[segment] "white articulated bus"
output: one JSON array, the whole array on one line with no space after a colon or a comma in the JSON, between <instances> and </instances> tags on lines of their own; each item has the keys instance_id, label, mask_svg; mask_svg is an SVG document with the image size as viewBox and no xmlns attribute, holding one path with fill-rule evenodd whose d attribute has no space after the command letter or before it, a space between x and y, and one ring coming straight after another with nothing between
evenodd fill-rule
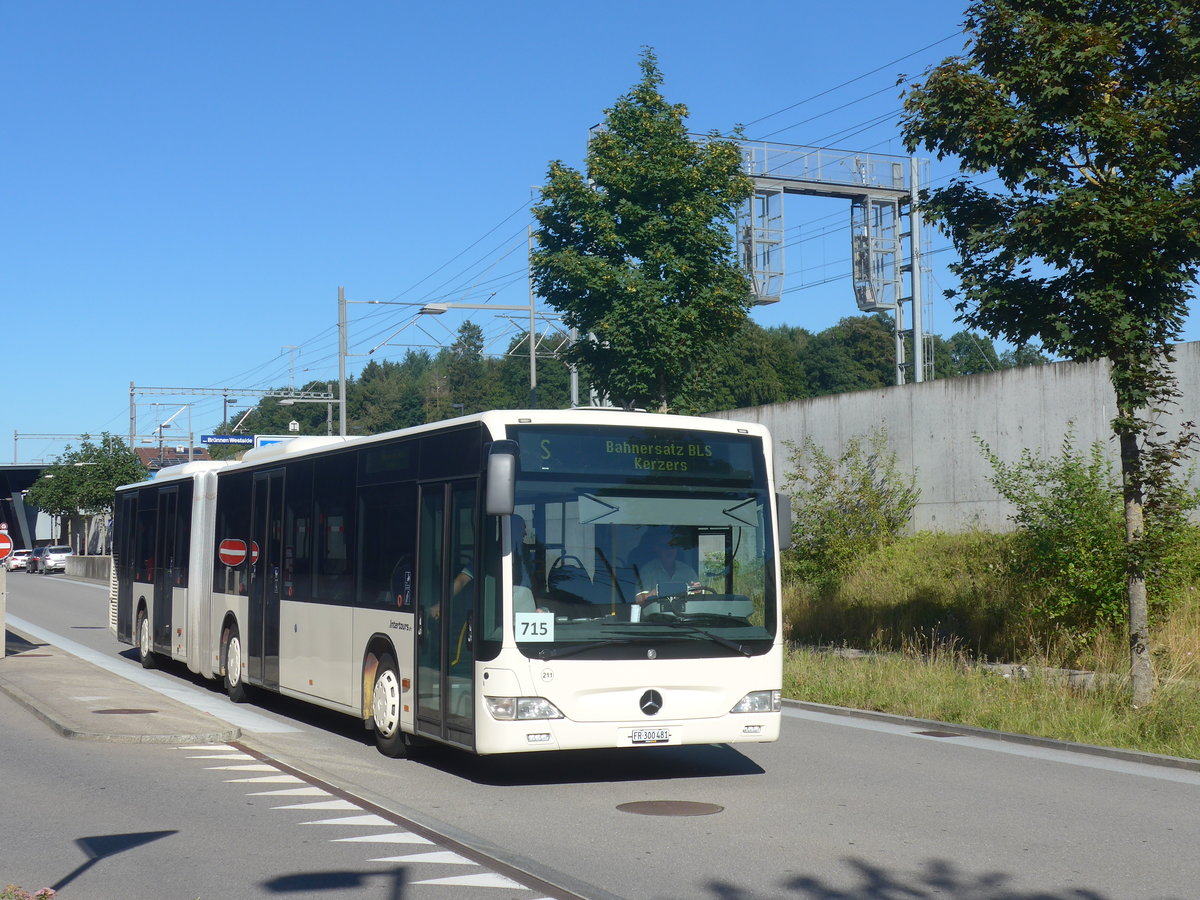
<instances>
[{"instance_id":1,"label":"white articulated bus","mask_svg":"<svg viewBox=\"0 0 1200 900\"><path fill-rule=\"evenodd\" d=\"M119 488L115 516L115 582L111 627L121 641L138 645L144 666L169 658L224 684L232 700L245 701L249 687L269 690L358 716L373 730L381 752L400 757L414 740L439 742L480 754L549 750L772 741L779 735L783 649L778 550L790 531L786 503L773 493L770 439L762 426L720 420L601 410L491 412L366 438L300 438L250 451L237 463L191 463L165 469L152 481Z\"/></svg>"}]
</instances>

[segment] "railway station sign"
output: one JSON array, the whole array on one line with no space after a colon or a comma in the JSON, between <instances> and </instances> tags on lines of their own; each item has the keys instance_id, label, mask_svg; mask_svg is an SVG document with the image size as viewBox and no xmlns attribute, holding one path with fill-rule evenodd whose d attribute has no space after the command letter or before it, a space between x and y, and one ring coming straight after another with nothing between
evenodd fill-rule
<instances>
[{"instance_id":1,"label":"railway station sign","mask_svg":"<svg viewBox=\"0 0 1200 900\"><path fill-rule=\"evenodd\" d=\"M201 436L200 440L202 444L209 445L234 446L254 446L255 442L254 436L248 435L211 434Z\"/></svg>"}]
</instances>

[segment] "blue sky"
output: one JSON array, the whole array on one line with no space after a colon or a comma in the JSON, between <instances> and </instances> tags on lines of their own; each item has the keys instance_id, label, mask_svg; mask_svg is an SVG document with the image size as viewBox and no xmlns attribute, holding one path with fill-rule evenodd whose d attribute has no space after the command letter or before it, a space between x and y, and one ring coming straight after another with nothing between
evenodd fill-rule
<instances>
[{"instance_id":1,"label":"blue sky","mask_svg":"<svg viewBox=\"0 0 1200 900\"><path fill-rule=\"evenodd\" d=\"M447 341L467 314L500 343L505 320L486 312L452 313L409 326L411 307L366 305L363 301L528 303L525 236L531 198L553 158L580 166L588 130L637 79L640 47L655 47L669 100L688 104L692 130L726 129L744 122L748 138L904 154L891 110L898 110L897 73L913 74L961 48L962 1L928 0L914 7L864 0L852 7L767 1L741 6L704 0L439 4L234 0L13 0L0 6L1 69L6 86L0 263L7 387L0 411L0 441L17 434L129 433L129 386L268 388L337 377L336 288L347 288L351 373L365 365L367 351L398 331L373 357L402 357L407 345ZM781 303L755 311L756 321L820 330L857 311L848 280L848 205L813 199L786 207L790 236L832 234L788 249L788 292ZM221 420L220 398L137 396L138 432L145 433L190 402L166 433L186 444L187 419L198 436ZM933 331L947 336L959 328L939 289L950 286L942 254L935 255ZM20 438L20 461L53 458L65 441ZM1185 338L1200 338L1193 320Z\"/></svg>"}]
</instances>

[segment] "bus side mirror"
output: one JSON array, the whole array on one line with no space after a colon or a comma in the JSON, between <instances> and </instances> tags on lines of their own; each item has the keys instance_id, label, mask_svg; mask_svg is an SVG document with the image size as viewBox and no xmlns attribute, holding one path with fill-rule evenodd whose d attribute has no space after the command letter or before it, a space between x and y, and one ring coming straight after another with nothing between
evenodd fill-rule
<instances>
[{"instance_id":1,"label":"bus side mirror","mask_svg":"<svg viewBox=\"0 0 1200 900\"><path fill-rule=\"evenodd\" d=\"M776 493L777 521L778 534L777 536L779 550L787 550L792 548L793 523L790 497L783 493Z\"/></svg>"},{"instance_id":2,"label":"bus side mirror","mask_svg":"<svg viewBox=\"0 0 1200 900\"><path fill-rule=\"evenodd\" d=\"M489 515L511 515L515 508L515 485L519 446L514 440L493 441L489 451L487 465L487 478L485 500L485 512Z\"/></svg>"}]
</instances>

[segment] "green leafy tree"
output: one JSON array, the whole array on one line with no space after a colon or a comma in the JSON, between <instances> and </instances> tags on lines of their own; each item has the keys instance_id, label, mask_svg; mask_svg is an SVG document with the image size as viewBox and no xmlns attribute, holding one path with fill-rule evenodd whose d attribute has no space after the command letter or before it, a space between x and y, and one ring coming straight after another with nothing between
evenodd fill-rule
<instances>
[{"instance_id":1,"label":"green leafy tree","mask_svg":"<svg viewBox=\"0 0 1200 900\"><path fill-rule=\"evenodd\" d=\"M511 341L506 355L495 361L495 365L491 368L489 377L495 376L500 393L495 405L499 408L524 409L530 406L530 385L528 335L522 334ZM564 360L556 355L553 347L540 342L536 350L537 406L546 409L569 409L571 402L569 369ZM582 396L581 402L586 402L587 398Z\"/></svg>"},{"instance_id":2,"label":"green leafy tree","mask_svg":"<svg viewBox=\"0 0 1200 900\"><path fill-rule=\"evenodd\" d=\"M991 339L967 330L963 330L954 334L946 341L949 353L949 369L945 370L946 375L967 375L997 371L1003 367ZM939 369L939 375L944 370Z\"/></svg>"},{"instance_id":3,"label":"green leafy tree","mask_svg":"<svg viewBox=\"0 0 1200 900\"><path fill-rule=\"evenodd\" d=\"M456 414L469 414L482 411L495 405L496 393L493 380L489 376L489 366L483 355L485 346L482 328L468 319L460 327L453 344L444 354L443 364L452 404Z\"/></svg>"},{"instance_id":4,"label":"green leafy tree","mask_svg":"<svg viewBox=\"0 0 1200 900\"><path fill-rule=\"evenodd\" d=\"M1007 368L1030 366L1038 366L1047 364L1051 361L1036 345L1022 344L1006 351L999 356L1002 367Z\"/></svg>"},{"instance_id":5,"label":"green leafy tree","mask_svg":"<svg viewBox=\"0 0 1200 900\"><path fill-rule=\"evenodd\" d=\"M814 335L804 359L808 394L814 396L885 387L895 384L895 342L891 320L883 314L842 318L838 324Z\"/></svg>"},{"instance_id":6,"label":"green leafy tree","mask_svg":"<svg viewBox=\"0 0 1200 900\"><path fill-rule=\"evenodd\" d=\"M1200 261L1200 18L1193 0L982 0L967 7L967 51L927 71L905 99L904 130L907 146L957 157L965 174L931 193L923 203L926 214L944 224L962 261L952 267L961 280L958 308L966 324L1020 346L1036 338L1053 355L1070 360L1108 359L1117 401L1113 430L1120 443L1126 539L1125 566L1133 704L1145 705L1153 696L1145 578L1153 563L1146 555L1144 505L1149 494L1168 491L1172 467L1193 439L1188 426L1176 440L1160 443L1150 429L1150 417L1178 394L1170 365ZM998 180L1000 188L987 191L972 178L983 173Z\"/></svg>"},{"instance_id":7,"label":"green leafy tree","mask_svg":"<svg viewBox=\"0 0 1200 900\"><path fill-rule=\"evenodd\" d=\"M351 409L351 425L353 434L376 434L421 424L425 421L421 402L423 378L432 366L432 360L428 353L409 350L401 362L372 360L363 370L352 386L348 386L348 404Z\"/></svg>"},{"instance_id":8,"label":"green leafy tree","mask_svg":"<svg viewBox=\"0 0 1200 900\"><path fill-rule=\"evenodd\" d=\"M134 452L120 438L105 432L97 442L85 435L78 448L67 447L63 453L30 488L26 495L27 502L50 514L65 519L78 514L95 515L111 513L115 498L115 491L118 486L145 480L147 473Z\"/></svg>"},{"instance_id":9,"label":"green leafy tree","mask_svg":"<svg viewBox=\"0 0 1200 900\"><path fill-rule=\"evenodd\" d=\"M738 146L713 134L703 143L690 139L685 126L686 106L668 103L659 90L662 80L653 52L647 48L641 58L642 79L607 112L604 127L596 130L588 142L586 175L555 160L534 212L538 224L531 264L536 289L580 336L567 353L597 388L622 404L668 409L712 344L738 331L752 301L747 278L735 261L731 226L738 206L751 196L751 182L743 172Z\"/></svg>"}]
</instances>

